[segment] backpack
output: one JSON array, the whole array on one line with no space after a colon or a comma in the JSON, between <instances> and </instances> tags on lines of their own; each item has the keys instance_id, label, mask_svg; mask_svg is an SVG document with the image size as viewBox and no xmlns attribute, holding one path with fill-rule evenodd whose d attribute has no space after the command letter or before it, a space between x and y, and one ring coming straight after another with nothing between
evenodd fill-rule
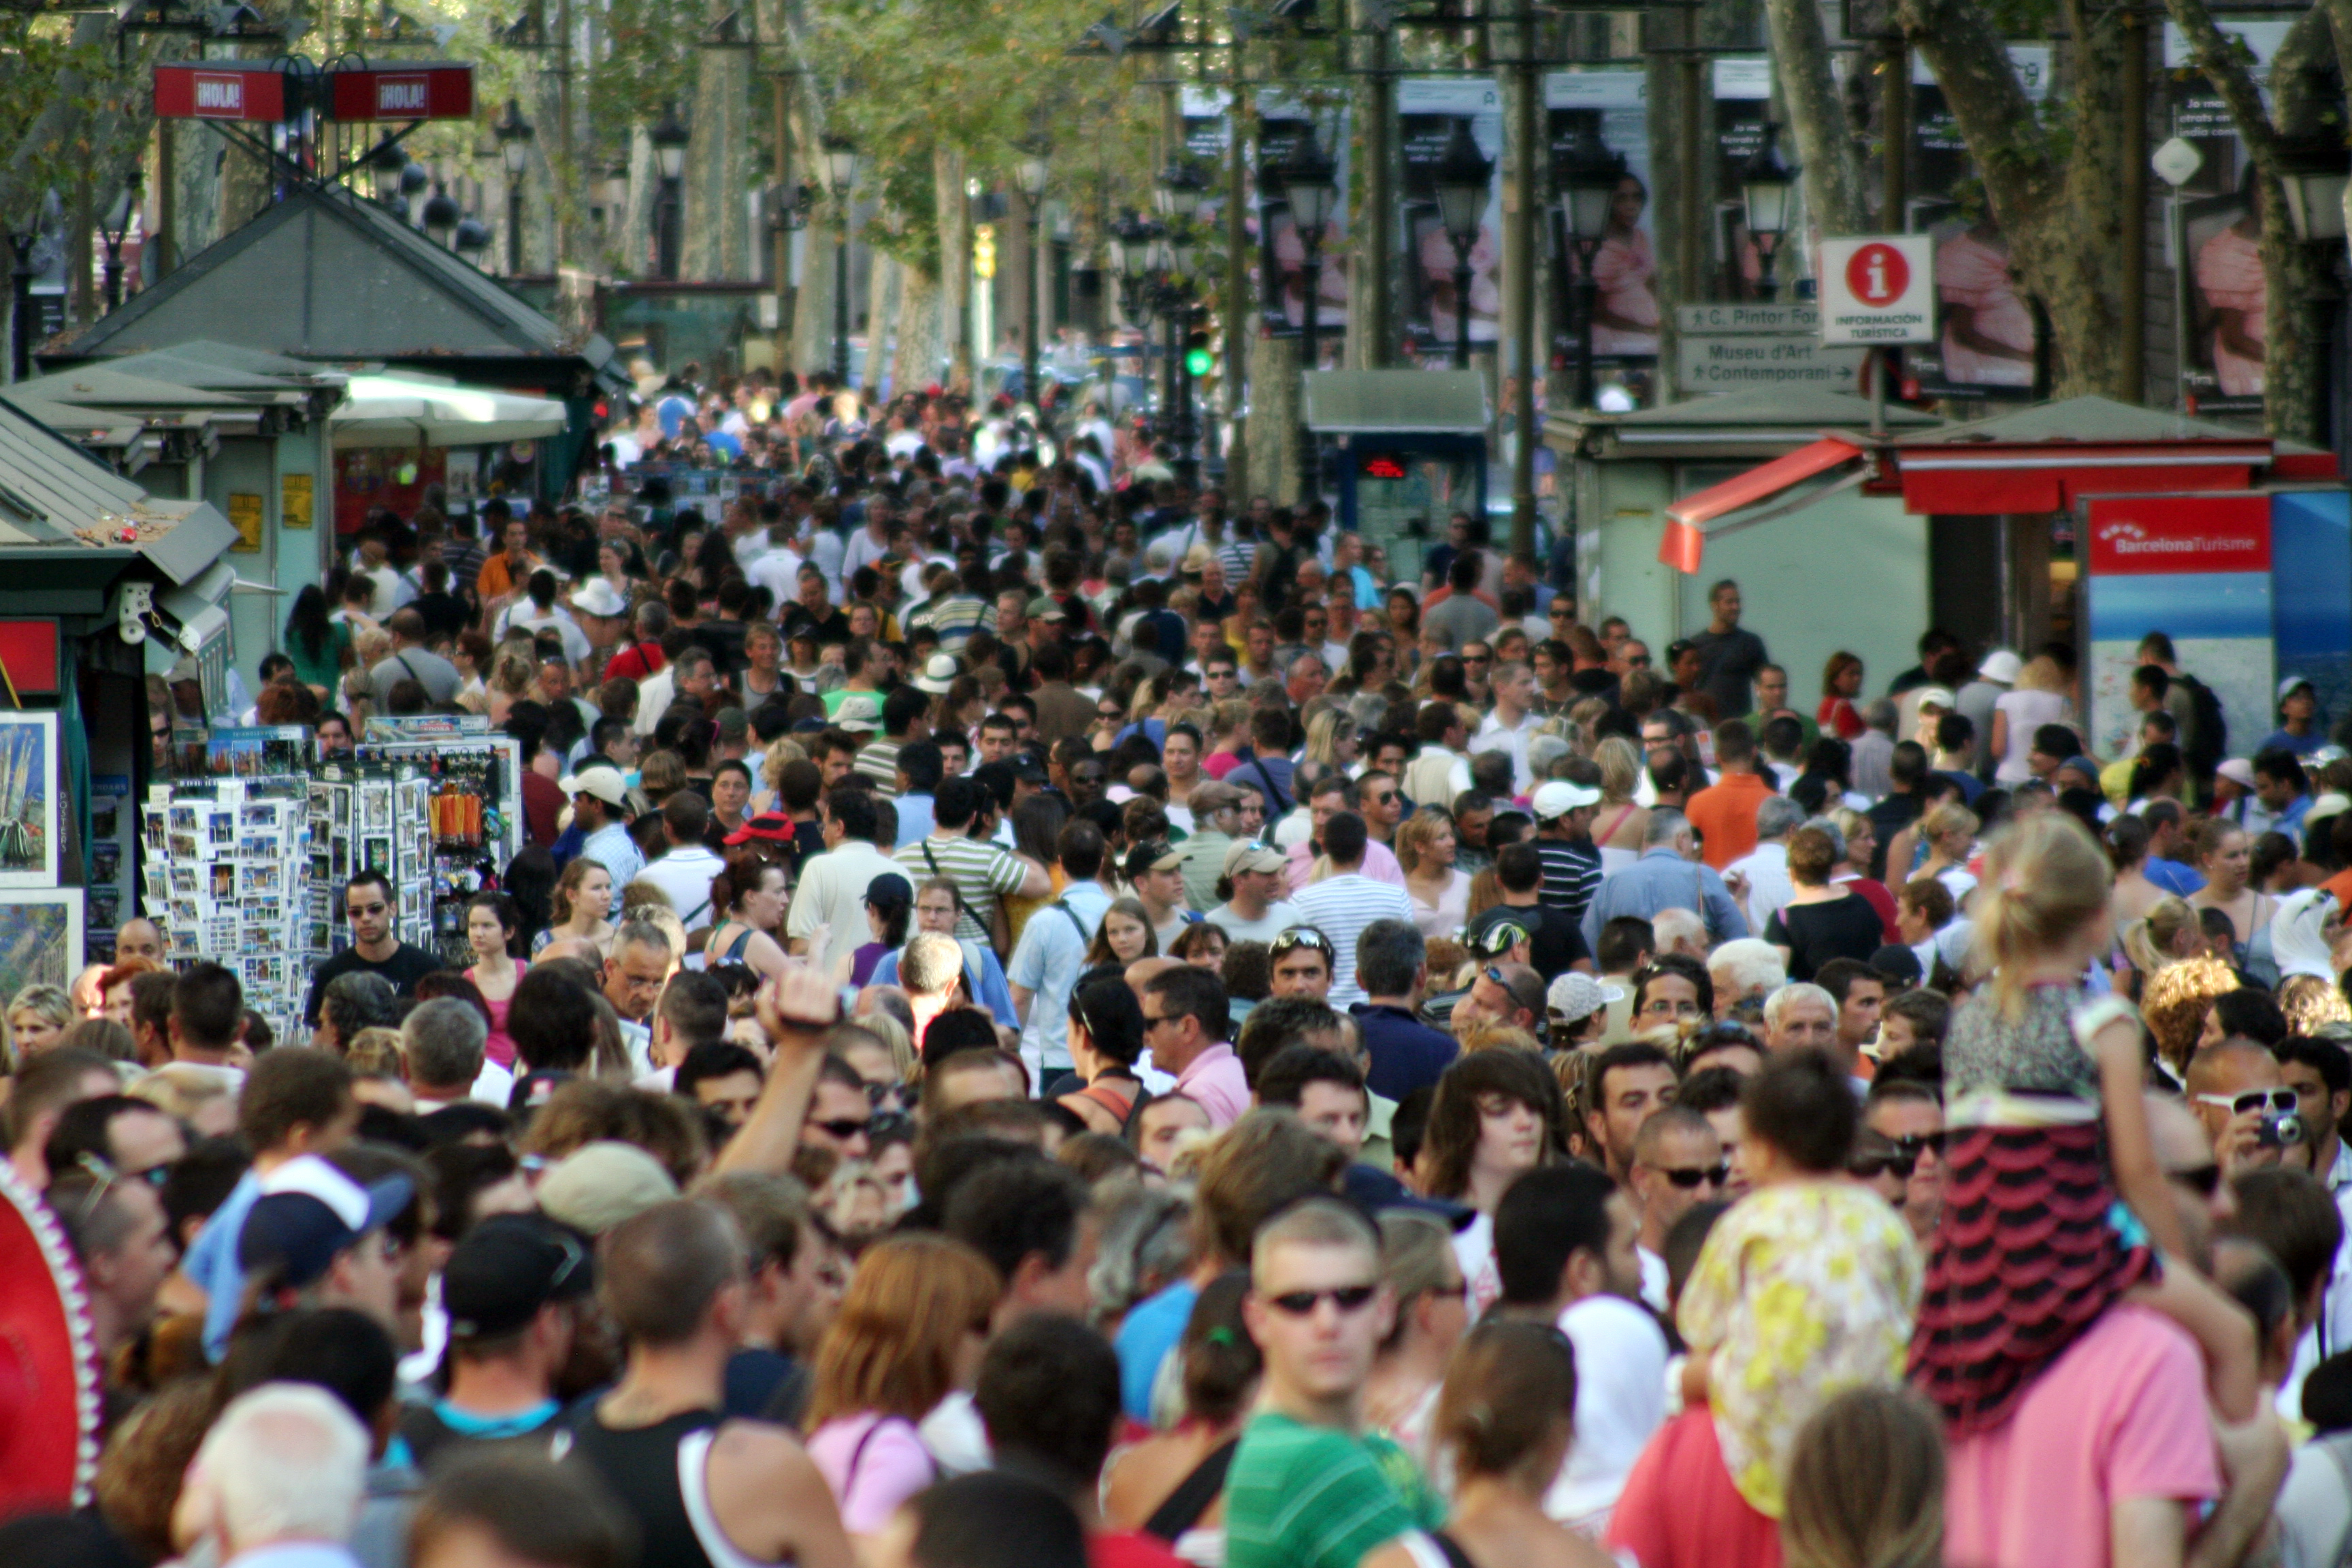
<instances>
[{"instance_id":1,"label":"backpack","mask_svg":"<svg viewBox=\"0 0 2352 1568\"><path fill-rule=\"evenodd\" d=\"M2194 772L2209 776L2226 753L2227 728L2221 703L2211 689L2191 675L2182 674L2173 679L2188 690L2192 702L2194 735L2193 744L2184 746L2184 759Z\"/></svg>"}]
</instances>

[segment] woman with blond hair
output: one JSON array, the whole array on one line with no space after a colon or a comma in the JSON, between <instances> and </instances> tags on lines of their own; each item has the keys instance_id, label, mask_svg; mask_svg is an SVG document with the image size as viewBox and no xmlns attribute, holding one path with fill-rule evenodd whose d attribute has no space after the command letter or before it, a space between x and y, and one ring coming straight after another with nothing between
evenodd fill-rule
<instances>
[{"instance_id":1,"label":"woman with blond hair","mask_svg":"<svg viewBox=\"0 0 2352 1568\"><path fill-rule=\"evenodd\" d=\"M501 647L494 656L489 676L486 683L486 711L493 728L503 726L514 704L530 698L535 687L536 670L530 658L511 649Z\"/></svg>"},{"instance_id":2,"label":"woman with blond hair","mask_svg":"<svg viewBox=\"0 0 2352 1568\"><path fill-rule=\"evenodd\" d=\"M1650 813L1633 799L1643 771L1643 757L1631 741L1613 734L1601 740L1593 751L1593 760L1600 769L1601 799L1591 823L1591 843L1601 850L1604 876L1622 868L1640 857Z\"/></svg>"},{"instance_id":3,"label":"woman with blond hair","mask_svg":"<svg viewBox=\"0 0 2352 1568\"><path fill-rule=\"evenodd\" d=\"M1396 829L1395 847L1412 910L1413 921L1424 938L1449 935L1458 931L1466 921L1471 878L1455 865L1458 842L1452 816L1440 806L1423 805Z\"/></svg>"},{"instance_id":4,"label":"woman with blond hair","mask_svg":"<svg viewBox=\"0 0 2352 1568\"><path fill-rule=\"evenodd\" d=\"M2140 1014L2161 1060L2177 1079L2184 1075L2215 999L2239 987L2238 976L2229 963L2215 957L2193 957L2168 963L2143 975Z\"/></svg>"},{"instance_id":5,"label":"woman with blond hair","mask_svg":"<svg viewBox=\"0 0 2352 1568\"><path fill-rule=\"evenodd\" d=\"M1963 910L1979 879L1966 868L1977 847L1976 840L1981 825L1975 814L1958 803L1948 802L1928 810L1918 825L1917 841L1926 846L1926 853L1911 877L1930 876L1942 882Z\"/></svg>"},{"instance_id":6,"label":"woman with blond hair","mask_svg":"<svg viewBox=\"0 0 2352 1568\"><path fill-rule=\"evenodd\" d=\"M853 1536L878 1534L900 1505L937 1479L940 1467L919 1430L920 1422L952 1394L968 1390L978 1372L1003 1282L988 1261L971 1248L935 1233L898 1234L870 1247L859 1260L837 1314L818 1342L806 1417L807 1450L835 1496L845 1530Z\"/></svg>"},{"instance_id":7,"label":"woman with blond hair","mask_svg":"<svg viewBox=\"0 0 2352 1568\"><path fill-rule=\"evenodd\" d=\"M2146 1001L2147 982L2160 971L2171 965L2202 954L2203 936L2200 913L2180 897L2160 894L2137 919L2118 925L2118 945L2122 954L2121 973L2134 977L2133 989Z\"/></svg>"},{"instance_id":8,"label":"woman with blond hair","mask_svg":"<svg viewBox=\"0 0 2352 1568\"><path fill-rule=\"evenodd\" d=\"M5 1022L5 1032L0 1032L0 1044L5 1044L5 1051L0 1051L0 1062L11 1072L31 1056L52 1047L80 1020L69 995L62 987L40 984L25 985L11 998L0 1022Z\"/></svg>"}]
</instances>

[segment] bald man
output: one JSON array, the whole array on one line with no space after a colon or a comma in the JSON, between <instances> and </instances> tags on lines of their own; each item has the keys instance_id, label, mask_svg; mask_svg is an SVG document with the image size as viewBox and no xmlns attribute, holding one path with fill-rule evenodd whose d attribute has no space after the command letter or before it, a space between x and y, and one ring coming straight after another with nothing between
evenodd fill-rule
<instances>
[{"instance_id":1,"label":"bald man","mask_svg":"<svg viewBox=\"0 0 2352 1568\"><path fill-rule=\"evenodd\" d=\"M115 940L114 963L119 963L134 957L144 959L160 966L164 964L164 937L159 927L150 920L135 917L121 925Z\"/></svg>"},{"instance_id":2,"label":"bald man","mask_svg":"<svg viewBox=\"0 0 2352 1568\"><path fill-rule=\"evenodd\" d=\"M2246 1169L2280 1164L2284 1150L2280 1145L2258 1142L2260 1126L2283 1111L2291 1113L2296 1109L2294 1092L2286 1087L2280 1064L2265 1047L2242 1037L2231 1037L2192 1057L2186 1076L2187 1098L2225 1175Z\"/></svg>"}]
</instances>

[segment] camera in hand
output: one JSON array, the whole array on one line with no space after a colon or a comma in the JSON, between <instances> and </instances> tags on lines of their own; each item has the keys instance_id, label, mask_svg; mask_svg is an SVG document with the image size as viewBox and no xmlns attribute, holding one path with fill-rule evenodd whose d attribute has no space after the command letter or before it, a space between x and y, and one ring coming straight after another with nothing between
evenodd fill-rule
<instances>
[{"instance_id":1,"label":"camera in hand","mask_svg":"<svg viewBox=\"0 0 2352 1568\"><path fill-rule=\"evenodd\" d=\"M2262 1147L2288 1147L2305 1142L2306 1132L2300 1116L2294 1111L2263 1115L2256 1126L2256 1144Z\"/></svg>"}]
</instances>

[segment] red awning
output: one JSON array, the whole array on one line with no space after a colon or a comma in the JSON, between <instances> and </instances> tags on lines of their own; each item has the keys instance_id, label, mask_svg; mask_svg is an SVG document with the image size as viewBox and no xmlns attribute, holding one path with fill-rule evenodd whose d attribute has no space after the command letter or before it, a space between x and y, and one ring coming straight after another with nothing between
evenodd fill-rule
<instances>
[{"instance_id":1,"label":"red awning","mask_svg":"<svg viewBox=\"0 0 2352 1568\"><path fill-rule=\"evenodd\" d=\"M1754 519L1736 519L1735 515L1781 497L1791 489L1865 458L1864 449L1841 438L1825 437L1675 502L1665 510L1666 521L1659 553L1660 562L1688 575L1699 572L1705 536Z\"/></svg>"},{"instance_id":2,"label":"red awning","mask_svg":"<svg viewBox=\"0 0 2352 1568\"><path fill-rule=\"evenodd\" d=\"M2258 437L2244 442L2202 441L2156 445L2079 446L2048 442L1973 445L1952 443L1924 444L1898 448L1895 454L1906 511L1916 515L1984 515L2043 513L2070 510L2083 495L2248 489L2272 461L2271 442Z\"/></svg>"}]
</instances>

